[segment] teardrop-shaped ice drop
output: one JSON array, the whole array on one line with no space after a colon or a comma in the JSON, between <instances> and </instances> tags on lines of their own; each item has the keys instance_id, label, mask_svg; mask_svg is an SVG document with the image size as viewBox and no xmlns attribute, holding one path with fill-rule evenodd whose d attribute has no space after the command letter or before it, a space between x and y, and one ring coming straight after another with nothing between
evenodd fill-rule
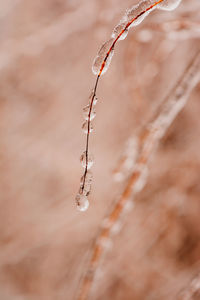
<instances>
[{"instance_id":1,"label":"teardrop-shaped ice drop","mask_svg":"<svg viewBox=\"0 0 200 300\"><path fill-rule=\"evenodd\" d=\"M86 120L90 119L90 120L94 119L95 115L96 117L96 112L94 107L91 108L91 112L90 109L90 104L89 104L83 108L83 115L85 119Z\"/></svg>"},{"instance_id":2,"label":"teardrop-shaped ice drop","mask_svg":"<svg viewBox=\"0 0 200 300\"><path fill-rule=\"evenodd\" d=\"M129 22L133 21L132 22L129 27L129 28L135 26L139 25L145 18L150 12L156 8L155 6L151 7L155 2L155 0L154 1L150 0L144 0L142 1L136 5L132 6L127 12L127 17Z\"/></svg>"},{"instance_id":3,"label":"teardrop-shaped ice drop","mask_svg":"<svg viewBox=\"0 0 200 300\"><path fill-rule=\"evenodd\" d=\"M98 52L98 55L101 56L101 55L106 56L106 55L111 48L113 44L114 40L115 39L111 38L103 44Z\"/></svg>"},{"instance_id":4,"label":"teardrop-shaped ice drop","mask_svg":"<svg viewBox=\"0 0 200 300\"><path fill-rule=\"evenodd\" d=\"M82 126L82 128L83 132L87 134L88 132L91 133L93 131L93 127L91 121L88 125L88 121L85 121ZM89 125L89 129L88 127Z\"/></svg>"},{"instance_id":5,"label":"teardrop-shaped ice drop","mask_svg":"<svg viewBox=\"0 0 200 300\"><path fill-rule=\"evenodd\" d=\"M182 0L163 0L162 2L157 5L157 8L162 10L166 10L170 11L176 9L179 5L181 1Z\"/></svg>"},{"instance_id":6,"label":"teardrop-shaped ice drop","mask_svg":"<svg viewBox=\"0 0 200 300\"><path fill-rule=\"evenodd\" d=\"M75 201L76 200L77 209L80 211L85 211L87 210L89 206L89 202L87 196L82 194L77 194Z\"/></svg>"},{"instance_id":7,"label":"teardrop-shaped ice drop","mask_svg":"<svg viewBox=\"0 0 200 300\"><path fill-rule=\"evenodd\" d=\"M83 169L84 167L85 169L87 164L87 169L90 169L92 167L93 163L93 157L92 155L88 153L87 157L86 155L86 151L84 151L80 158L80 161L83 167Z\"/></svg>"},{"instance_id":8,"label":"teardrop-shaped ice drop","mask_svg":"<svg viewBox=\"0 0 200 300\"><path fill-rule=\"evenodd\" d=\"M96 75L100 73L103 74L107 71L114 53L113 44L114 40L112 37L111 39L104 43L100 49L98 53L98 54L94 60L92 68L93 73Z\"/></svg>"}]
</instances>

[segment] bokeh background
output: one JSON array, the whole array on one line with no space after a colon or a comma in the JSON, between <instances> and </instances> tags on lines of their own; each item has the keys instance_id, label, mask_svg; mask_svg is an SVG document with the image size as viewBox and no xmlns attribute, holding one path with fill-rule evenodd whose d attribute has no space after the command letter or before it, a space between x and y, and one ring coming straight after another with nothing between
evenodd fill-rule
<instances>
[{"instance_id":1,"label":"bokeh background","mask_svg":"<svg viewBox=\"0 0 200 300\"><path fill-rule=\"evenodd\" d=\"M97 114L91 139L91 148L95 158L93 170L94 177L89 211L82 213L76 210L75 199L82 173L79 158L85 147L85 137L81 130L82 119L82 108L86 105L95 80L91 70L93 60L101 44L107 40L126 9L138 1L132 0L7 0L0 3L0 192L0 300L70 300L75 298L81 279L87 267L87 259L103 219L119 196L125 183L113 181L113 172L130 136L136 136L141 128L147 123L153 112L177 81L200 45L200 0L183 0L181 5L173 12L155 11L138 27L131 30L126 40L117 44L114 57L108 72L101 79L98 92ZM135 199L135 208L126 216L121 232L112 239L112 246L103 259L91 296L92 300L178 300L183 291L190 289L190 284L200 271L200 84L191 93L189 101L165 135L149 165L149 177L145 188ZM200 291L196 291L189 299L200 300Z\"/></svg>"}]
</instances>

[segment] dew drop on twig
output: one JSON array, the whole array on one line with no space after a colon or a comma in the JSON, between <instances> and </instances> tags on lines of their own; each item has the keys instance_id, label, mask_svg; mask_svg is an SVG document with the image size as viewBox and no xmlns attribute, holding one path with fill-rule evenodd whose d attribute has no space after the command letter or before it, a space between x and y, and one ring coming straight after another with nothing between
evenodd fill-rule
<instances>
[{"instance_id":1,"label":"dew drop on twig","mask_svg":"<svg viewBox=\"0 0 200 300\"><path fill-rule=\"evenodd\" d=\"M80 158L80 161L84 169L86 167L86 163L87 163L87 169L90 169L92 167L93 163L93 157L92 155L88 153L87 160L86 162L86 152L87 151L84 151Z\"/></svg>"},{"instance_id":2,"label":"dew drop on twig","mask_svg":"<svg viewBox=\"0 0 200 300\"><path fill-rule=\"evenodd\" d=\"M76 200L77 209L80 211L85 211L87 210L89 206L89 202L87 196L83 194L79 194L81 193L77 194L75 201Z\"/></svg>"}]
</instances>

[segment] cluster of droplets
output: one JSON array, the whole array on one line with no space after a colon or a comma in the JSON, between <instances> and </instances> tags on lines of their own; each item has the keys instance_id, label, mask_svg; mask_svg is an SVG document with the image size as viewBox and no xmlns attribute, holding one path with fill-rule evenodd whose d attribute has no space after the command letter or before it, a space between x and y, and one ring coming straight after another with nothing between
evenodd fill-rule
<instances>
[{"instance_id":1,"label":"cluster of droplets","mask_svg":"<svg viewBox=\"0 0 200 300\"><path fill-rule=\"evenodd\" d=\"M76 201L77 209L81 211L84 211L88 209L89 205L88 196L90 193L91 189L92 177L92 173L90 170L94 162L93 155L88 152L88 147L86 147L86 149L82 154L80 158L80 160L81 164L84 169L84 173L80 181L80 188L78 193L76 197ZM93 126L91 121L95 118L96 114L95 106L96 106L98 100L93 90L89 98L89 104L84 107L83 110L83 116L85 120L82 126L82 129L84 133L88 136L93 130Z\"/></svg>"},{"instance_id":2,"label":"cluster of droplets","mask_svg":"<svg viewBox=\"0 0 200 300\"><path fill-rule=\"evenodd\" d=\"M84 169L84 174L81 179L79 192L76 197L77 208L81 211L85 211L89 206L88 196L90 192L91 188L92 174L89 170L93 164L93 156L89 153L88 148L89 135L93 130L93 126L91 122L94 118L96 114L95 106L97 102L96 93L98 78L107 71L111 62L112 58L114 54L114 46L118 40L123 40L127 37L129 28L139 25L151 11L155 9L155 8L163 10L173 10L180 4L181 0L141 0L138 4L133 6L127 10L124 16L117 26L114 29L109 40L104 43L100 49L93 63L92 70L95 75L98 75L96 83L95 90L91 93L89 104L83 108L83 115L85 120L82 126L82 130L87 136L87 142L86 149L81 156L80 160L82 165ZM124 162L127 163L129 168L130 162L129 158Z\"/></svg>"},{"instance_id":3,"label":"cluster of droplets","mask_svg":"<svg viewBox=\"0 0 200 300\"><path fill-rule=\"evenodd\" d=\"M175 9L179 5L182 0L161 0L141 0L138 4L133 6L129 9L128 9L123 17L114 29L109 40L103 44L98 53L93 63L92 70L95 75L103 75L108 69L112 59L114 53L114 49L115 43L119 40L124 40L127 36L130 28L138 25L147 17L149 13L155 9L166 10L170 11Z\"/></svg>"}]
</instances>

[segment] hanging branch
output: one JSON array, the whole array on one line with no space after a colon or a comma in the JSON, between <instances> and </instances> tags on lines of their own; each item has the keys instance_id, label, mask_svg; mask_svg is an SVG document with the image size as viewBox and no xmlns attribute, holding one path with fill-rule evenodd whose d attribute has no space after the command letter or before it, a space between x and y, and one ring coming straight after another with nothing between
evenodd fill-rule
<instances>
[{"instance_id":1,"label":"hanging branch","mask_svg":"<svg viewBox=\"0 0 200 300\"><path fill-rule=\"evenodd\" d=\"M95 83L94 88L90 97L90 102L83 110L85 120L86 120L82 127L83 130L86 134L86 146L84 151L80 158L81 163L84 169L84 173L81 179L79 192L76 197L76 202L77 208L81 211L85 211L89 206L88 196L90 192L91 188L92 174L89 170L93 164L93 156L89 152L89 144L90 134L93 130L91 122L96 115L95 106L97 102L96 94L100 77L107 71L111 62L112 56L113 58L115 44L120 40L123 40L127 37L129 29L140 24L150 12L154 10L155 8L163 10L173 10L180 4L181 0L143 0L128 10L122 19L119 23L114 29L110 39L102 45L94 61L92 68L93 73L97 76Z\"/></svg>"},{"instance_id":2,"label":"hanging branch","mask_svg":"<svg viewBox=\"0 0 200 300\"><path fill-rule=\"evenodd\" d=\"M127 181L126 185L122 194L109 215L103 222L103 225L92 249L92 254L86 274L84 274L77 300L87 300L93 283L95 278L95 275L102 258L106 251L106 246L109 242L112 235L123 214L133 201L133 196L143 188L146 182L147 177L148 163L158 143L178 114L184 107L193 89L200 80L200 48L192 60L189 64L178 83L162 103L160 108L152 122L148 123L142 132L139 137L140 151L134 167Z\"/></svg>"}]
</instances>

